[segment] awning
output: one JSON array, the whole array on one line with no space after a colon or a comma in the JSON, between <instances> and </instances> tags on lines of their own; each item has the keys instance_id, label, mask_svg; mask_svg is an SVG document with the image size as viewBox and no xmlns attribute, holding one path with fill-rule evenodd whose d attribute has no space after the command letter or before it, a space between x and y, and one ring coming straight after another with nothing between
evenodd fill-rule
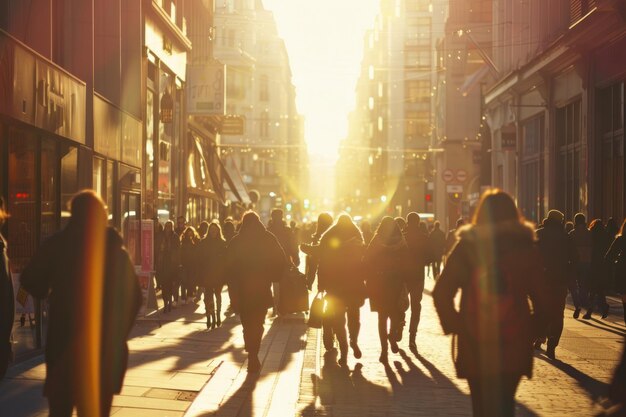
<instances>
[{"instance_id":1,"label":"awning","mask_svg":"<svg viewBox=\"0 0 626 417\"><path fill-rule=\"evenodd\" d=\"M187 186L189 192L206 197L218 199L221 203L225 202L224 190L221 184L217 170L218 166L213 162L214 158L207 146L203 145L199 137L190 132L191 150L187 162L188 177Z\"/></svg>"},{"instance_id":2,"label":"awning","mask_svg":"<svg viewBox=\"0 0 626 417\"><path fill-rule=\"evenodd\" d=\"M467 77L462 86L458 89L463 96L467 96L484 78L490 72L490 68L487 64L483 64L480 69L475 72Z\"/></svg>"},{"instance_id":3,"label":"awning","mask_svg":"<svg viewBox=\"0 0 626 417\"><path fill-rule=\"evenodd\" d=\"M225 162L220 160L221 165L223 172L223 176L226 181L224 185L226 199L233 201L238 201L246 205L250 204L251 200L249 196L248 191L244 183L239 170L231 156Z\"/></svg>"}]
</instances>

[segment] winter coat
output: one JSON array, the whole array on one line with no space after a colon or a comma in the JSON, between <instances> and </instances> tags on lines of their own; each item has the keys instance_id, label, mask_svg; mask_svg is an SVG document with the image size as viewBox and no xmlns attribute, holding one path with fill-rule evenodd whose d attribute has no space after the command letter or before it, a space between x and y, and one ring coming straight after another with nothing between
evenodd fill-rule
<instances>
[{"instance_id":1,"label":"winter coat","mask_svg":"<svg viewBox=\"0 0 626 417\"><path fill-rule=\"evenodd\" d=\"M577 259L579 263L584 264L590 264L591 262L593 243L591 231L583 224L576 226L569 234L577 253Z\"/></svg>"},{"instance_id":2,"label":"winter coat","mask_svg":"<svg viewBox=\"0 0 626 417\"><path fill-rule=\"evenodd\" d=\"M196 245L199 269L200 285L209 288L220 288L224 285L226 277L224 273L226 250L226 242L220 238L216 239L212 238L207 235Z\"/></svg>"},{"instance_id":3,"label":"winter coat","mask_svg":"<svg viewBox=\"0 0 626 417\"><path fill-rule=\"evenodd\" d=\"M12 280L9 268L9 261L7 255L7 243L0 233L0 380L2 379L7 369L12 356L11 336L13 324L15 319L15 315L14 294Z\"/></svg>"},{"instance_id":4,"label":"winter coat","mask_svg":"<svg viewBox=\"0 0 626 417\"><path fill-rule=\"evenodd\" d=\"M45 241L21 274L21 286L38 300L48 297L49 309L49 320L46 343L46 361L47 371L44 392L48 397L63 389L70 395L77 393L76 385L81 381L71 377L78 375L76 359L77 341L80 336L80 318L84 314L79 301L86 296L80 293L83 281L90 278L85 275L84 261L86 244L83 240L84 232L70 220L68 226ZM126 340L141 303L141 293L130 257L121 244L121 236L113 229L108 229L103 245L106 250L104 260L102 322L92 324L102 329L101 362L103 392L109 394L119 392L127 365L128 351Z\"/></svg>"},{"instance_id":5,"label":"winter coat","mask_svg":"<svg viewBox=\"0 0 626 417\"><path fill-rule=\"evenodd\" d=\"M565 288L573 275L572 268L577 259L577 253L572 241L568 236L560 222L550 219L544 220L544 226L536 231L539 250L542 257L546 272L546 281L553 289L560 288Z\"/></svg>"},{"instance_id":6,"label":"winter coat","mask_svg":"<svg viewBox=\"0 0 626 417\"><path fill-rule=\"evenodd\" d=\"M274 235L267 231L260 225L255 229L243 230L233 238L226 250L226 274L232 308L238 313L265 310L273 306L273 301L271 288L272 282L281 278L286 271L287 263L285 253Z\"/></svg>"},{"instance_id":7,"label":"winter coat","mask_svg":"<svg viewBox=\"0 0 626 417\"><path fill-rule=\"evenodd\" d=\"M446 238L445 234L442 230L438 229L434 229L429 236L429 241L431 257L431 261L440 261L443 255L445 255Z\"/></svg>"},{"instance_id":8,"label":"winter coat","mask_svg":"<svg viewBox=\"0 0 626 417\"><path fill-rule=\"evenodd\" d=\"M182 269L183 273L181 276L181 280L183 280L188 284L197 284L197 267L196 244L193 240L187 239L182 239L180 247L180 262Z\"/></svg>"},{"instance_id":9,"label":"winter coat","mask_svg":"<svg viewBox=\"0 0 626 417\"><path fill-rule=\"evenodd\" d=\"M433 294L433 300L445 334L453 333L458 336L458 350L455 363L458 377L465 378L489 375L526 375L530 377L532 372L533 340L536 335L541 333L539 327L540 320L538 314L546 311L545 286L542 261L534 242L534 231L529 227L516 222L498 224L493 227L468 225L460 230L460 240L451 252L441 276L437 281ZM456 311L454 299L459 289L461 290L460 310ZM528 303L528 296L532 301L535 315L531 314Z\"/></svg>"},{"instance_id":10,"label":"winter coat","mask_svg":"<svg viewBox=\"0 0 626 417\"><path fill-rule=\"evenodd\" d=\"M159 253L159 263L157 271L157 279L162 282L171 283L177 281L179 277L181 260L180 241L178 235L174 232L164 232L161 238L161 243Z\"/></svg>"},{"instance_id":11,"label":"winter coat","mask_svg":"<svg viewBox=\"0 0 626 417\"><path fill-rule=\"evenodd\" d=\"M614 280L613 289L617 292L623 295L626 294L626 238L622 235L618 235L612 243L604 258L614 270ZM619 258L620 265L616 264Z\"/></svg>"},{"instance_id":12,"label":"winter coat","mask_svg":"<svg viewBox=\"0 0 626 417\"><path fill-rule=\"evenodd\" d=\"M363 262L366 273L366 279L367 293L370 299L370 310L389 314L397 311L402 292L406 290L405 283L415 272L411 264L410 252L405 240L402 236L386 243L375 235L365 253Z\"/></svg>"},{"instance_id":13,"label":"winter coat","mask_svg":"<svg viewBox=\"0 0 626 417\"><path fill-rule=\"evenodd\" d=\"M592 236L591 269L591 273L589 276L589 282L586 283L587 287L590 291L602 291L609 288L610 285L609 280L609 266L607 262L605 262L604 257L611 243L606 232L603 227L598 227L597 229L591 230Z\"/></svg>"},{"instance_id":14,"label":"winter coat","mask_svg":"<svg viewBox=\"0 0 626 417\"><path fill-rule=\"evenodd\" d=\"M416 278L424 279L424 268L429 261L429 238L427 234L416 225L408 225L405 234L405 238L410 254L410 256L416 270Z\"/></svg>"},{"instance_id":15,"label":"winter coat","mask_svg":"<svg viewBox=\"0 0 626 417\"><path fill-rule=\"evenodd\" d=\"M362 267L362 260L365 249L361 233L356 227L343 229L340 225L335 225L324 234L320 242L318 254L319 263L318 284L320 290L324 290L329 294L345 302L346 306L362 306L366 295L365 288L364 273Z\"/></svg>"},{"instance_id":16,"label":"winter coat","mask_svg":"<svg viewBox=\"0 0 626 417\"><path fill-rule=\"evenodd\" d=\"M284 222L276 223L273 222L266 230L273 234L279 243L283 250L285 254L294 264L299 265L299 250L296 241L292 232L290 228L285 225Z\"/></svg>"}]
</instances>

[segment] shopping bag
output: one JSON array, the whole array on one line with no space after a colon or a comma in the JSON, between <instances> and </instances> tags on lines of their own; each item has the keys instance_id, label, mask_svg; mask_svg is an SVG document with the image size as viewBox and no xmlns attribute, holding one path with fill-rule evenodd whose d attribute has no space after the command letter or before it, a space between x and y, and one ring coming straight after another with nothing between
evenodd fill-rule
<instances>
[{"instance_id":1,"label":"shopping bag","mask_svg":"<svg viewBox=\"0 0 626 417\"><path fill-rule=\"evenodd\" d=\"M280 282L279 297L279 311L284 314L308 311L309 306L308 299L308 289L306 283L306 278L304 274L300 272L297 268L294 267L288 271Z\"/></svg>"},{"instance_id":2,"label":"shopping bag","mask_svg":"<svg viewBox=\"0 0 626 417\"><path fill-rule=\"evenodd\" d=\"M309 318L307 323L309 327L318 329L322 327L323 318L324 312L324 298L322 292L318 292L311 304L309 311Z\"/></svg>"}]
</instances>

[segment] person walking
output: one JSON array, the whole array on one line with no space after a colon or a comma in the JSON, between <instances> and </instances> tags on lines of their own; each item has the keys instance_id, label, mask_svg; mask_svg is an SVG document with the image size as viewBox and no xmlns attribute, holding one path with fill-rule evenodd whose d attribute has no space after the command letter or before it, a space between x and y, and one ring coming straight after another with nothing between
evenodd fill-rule
<instances>
[{"instance_id":1,"label":"person walking","mask_svg":"<svg viewBox=\"0 0 626 417\"><path fill-rule=\"evenodd\" d=\"M196 275L198 272L196 250L195 246L199 240L199 237L195 229L191 226L187 226L184 230L180 238L180 280L181 302L183 304L187 304L187 299L193 297L193 289L197 280Z\"/></svg>"},{"instance_id":2,"label":"person walking","mask_svg":"<svg viewBox=\"0 0 626 417\"><path fill-rule=\"evenodd\" d=\"M417 213L412 212L407 215L407 225L405 237L413 265L412 269L415 273L407 277L406 285L410 299L411 318L409 324L409 347L411 351L417 352L416 339L417 329L419 324L421 312L421 303L425 282L425 267L428 261L428 236L425 231L424 228L420 227L421 219Z\"/></svg>"},{"instance_id":3,"label":"person walking","mask_svg":"<svg viewBox=\"0 0 626 417\"><path fill-rule=\"evenodd\" d=\"M535 349L539 350L547 336L547 345L546 354L550 359L555 360L555 350L559 343L563 328L564 313L570 275L573 267L576 263L576 250L571 239L564 229L564 214L557 210L550 210L547 217L543 222L543 226L537 230L538 247L544 263L545 268L546 294L548 299L549 307L545 315L546 323L545 334L535 342Z\"/></svg>"},{"instance_id":4,"label":"person walking","mask_svg":"<svg viewBox=\"0 0 626 417\"><path fill-rule=\"evenodd\" d=\"M243 329L245 348L248 353L248 372L255 373L260 371L261 367L258 355L263 334L263 326L267 310L273 306L271 287L272 281L282 276L288 265L284 251L273 234L266 230L256 213L248 212L243 217L239 233L232 239L226 250L226 274L232 306L235 312L239 313Z\"/></svg>"},{"instance_id":5,"label":"person walking","mask_svg":"<svg viewBox=\"0 0 626 417\"><path fill-rule=\"evenodd\" d=\"M267 230L275 236L287 257L288 262L292 265L299 266L300 262L298 246L290 229L286 224L283 217L285 213L280 209L273 209L271 213L271 218ZM275 278L273 285L274 306L272 315L275 316L279 314L280 296L280 283L282 276Z\"/></svg>"},{"instance_id":6,"label":"person walking","mask_svg":"<svg viewBox=\"0 0 626 417\"><path fill-rule=\"evenodd\" d=\"M484 417L508 417L514 415L515 393L522 376L531 377L533 358L533 339L538 321L537 313L546 308L541 300L543 277L543 266L534 242L535 235L532 227L526 223L509 195L499 190L491 190L483 194L471 224L459 231L460 240L449 255L448 261L433 291L433 299L444 333L455 335L457 350L454 354L457 376L468 380L472 402L473 415ZM454 300L459 289L461 293L460 309L456 310ZM529 296L533 304L533 314L528 303Z\"/></svg>"},{"instance_id":7,"label":"person walking","mask_svg":"<svg viewBox=\"0 0 626 417\"><path fill-rule=\"evenodd\" d=\"M324 318L324 345L328 348L333 346L333 335L336 336L340 350L339 364L343 366L347 365L348 339L346 332L346 314L348 327L349 345L353 350L355 358L360 359L362 354L358 344L358 338L360 330L360 307L364 304L365 296L365 285L362 267L362 260L365 249L361 233L348 214L342 214L334 225L323 234L317 252L319 263L319 288L326 292L327 313Z\"/></svg>"},{"instance_id":8,"label":"person walking","mask_svg":"<svg viewBox=\"0 0 626 417\"><path fill-rule=\"evenodd\" d=\"M198 262L200 266L200 273L202 276L202 283L204 287L204 301L207 320L207 328L211 329L221 326L222 291L225 283L224 268L226 248L226 242L222 234L222 231L218 223L213 222L209 225L207 235L198 243Z\"/></svg>"},{"instance_id":9,"label":"person walking","mask_svg":"<svg viewBox=\"0 0 626 417\"><path fill-rule=\"evenodd\" d=\"M51 417L70 417L75 406L79 417L96 415L109 416L113 395L120 392L128 360L128 348L126 342L141 303L141 292L130 256L123 247L121 236L114 229L106 227L107 217L104 203L91 189L77 193L71 200L71 217L66 227L45 241L21 274L21 286L36 299L48 298L49 320L45 349L46 375L44 394L48 399Z\"/></svg>"},{"instance_id":10,"label":"person walking","mask_svg":"<svg viewBox=\"0 0 626 417\"><path fill-rule=\"evenodd\" d=\"M441 230L440 221L435 221L433 226L433 230L429 233L429 243L432 259L431 259L433 271L433 276L436 280L440 274L441 270L441 263L442 259L445 254L446 237L444 232Z\"/></svg>"},{"instance_id":11,"label":"person walking","mask_svg":"<svg viewBox=\"0 0 626 417\"><path fill-rule=\"evenodd\" d=\"M573 242L576 252L577 260L574 277L570 278L568 287L575 307L573 317L577 319L582 308L587 305L588 291L588 283L590 279L591 267L591 258L593 245L591 232L588 228L585 215L582 213L577 213L574 218L574 229L568 234Z\"/></svg>"},{"instance_id":12,"label":"person walking","mask_svg":"<svg viewBox=\"0 0 626 417\"><path fill-rule=\"evenodd\" d=\"M318 246L322 236L333 224L333 219L331 215L327 213L320 213L317 220L315 233L312 234L310 244L301 244L300 249L307 255L305 259L305 271L307 286L310 290L314 284L316 276L318 272L318 260L311 247Z\"/></svg>"},{"instance_id":13,"label":"person walking","mask_svg":"<svg viewBox=\"0 0 626 417\"><path fill-rule=\"evenodd\" d=\"M12 359L12 330L15 319L15 301L11 273L10 275L9 260L7 254L7 243L0 232L0 380L2 380ZM4 208L4 200L0 197L0 229L8 216Z\"/></svg>"},{"instance_id":14,"label":"person walking","mask_svg":"<svg viewBox=\"0 0 626 417\"><path fill-rule=\"evenodd\" d=\"M388 345L394 354L399 350L397 343L397 329L402 319L402 314L408 307L408 297L405 283L410 273L411 260L407 244L396 222L390 216L384 216L373 238L364 255L364 269L367 273L366 278L367 291L370 299L371 310L378 313L378 331L381 347L381 354L378 361L388 364Z\"/></svg>"},{"instance_id":15,"label":"person walking","mask_svg":"<svg viewBox=\"0 0 626 417\"><path fill-rule=\"evenodd\" d=\"M601 219L596 219L591 222L589 229L591 233L592 239L591 268L586 286L589 295L587 301L587 312L584 314L583 319L590 319L596 305L601 307L602 318L607 318L610 307L606 300L605 291L608 286L608 279L609 273L604 257L612 241L609 239Z\"/></svg>"},{"instance_id":16,"label":"person walking","mask_svg":"<svg viewBox=\"0 0 626 417\"><path fill-rule=\"evenodd\" d=\"M624 321L626 325L626 218L621 226L619 233L614 239L605 256L605 259L610 266L614 268L614 288L621 296L622 303L624 308Z\"/></svg>"},{"instance_id":17,"label":"person walking","mask_svg":"<svg viewBox=\"0 0 626 417\"><path fill-rule=\"evenodd\" d=\"M161 239L161 244L159 252L159 263L157 271L157 278L160 283L164 305L163 312L167 313L171 311L174 296L174 292L178 292L178 277L180 270L180 242L179 237L174 231L174 223L171 221L167 221L164 226L164 230Z\"/></svg>"}]
</instances>

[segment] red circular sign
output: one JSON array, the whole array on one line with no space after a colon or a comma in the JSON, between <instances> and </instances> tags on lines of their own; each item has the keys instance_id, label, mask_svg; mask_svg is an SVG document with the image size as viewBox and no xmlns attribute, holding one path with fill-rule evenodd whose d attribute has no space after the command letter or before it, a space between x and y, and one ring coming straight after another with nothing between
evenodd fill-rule
<instances>
[{"instance_id":1,"label":"red circular sign","mask_svg":"<svg viewBox=\"0 0 626 417\"><path fill-rule=\"evenodd\" d=\"M442 178L445 182L449 182L453 180L454 178L454 174L452 170L450 169L445 169L442 174Z\"/></svg>"},{"instance_id":2,"label":"red circular sign","mask_svg":"<svg viewBox=\"0 0 626 417\"><path fill-rule=\"evenodd\" d=\"M457 181L463 183L461 182L465 182L467 179L467 173L466 171L461 169L457 171L456 176Z\"/></svg>"}]
</instances>

